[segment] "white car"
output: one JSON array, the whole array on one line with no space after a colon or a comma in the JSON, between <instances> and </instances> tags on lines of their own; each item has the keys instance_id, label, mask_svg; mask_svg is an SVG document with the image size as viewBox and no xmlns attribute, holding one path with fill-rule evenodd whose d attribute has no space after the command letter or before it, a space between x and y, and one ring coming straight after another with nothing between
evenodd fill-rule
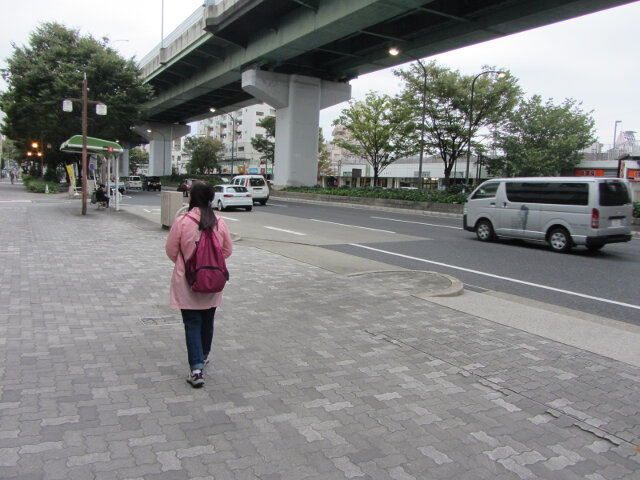
<instances>
[{"instance_id":1,"label":"white car","mask_svg":"<svg viewBox=\"0 0 640 480\"><path fill-rule=\"evenodd\" d=\"M125 183L127 190L142 190L142 184L141 177L139 176L130 176L125 182Z\"/></svg>"},{"instance_id":2,"label":"white car","mask_svg":"<svg viewBox=\"0 0 640 480\"><path fill-rule=\"evenodd\" d=\"M269 187L265 179L262 175L241 175L232 178L231 185L245 186L252 195L254 201L258 202L262 205L266 205L267 201L268 201L270 192Z\"/></svg>"},{"instance_id":3,"label":"white car","mask_svg":"<svg viewBox=\"0 0 640 480\"><path fill-rule=\"evenodd\" d=\"M246 187L237 185L216 185L214 188L214 193L213 206L220 211L222 211L228 208L244 208L248 211L251 211L253 206L253 199L251 194Z\"/></svg>"}]
</instances>

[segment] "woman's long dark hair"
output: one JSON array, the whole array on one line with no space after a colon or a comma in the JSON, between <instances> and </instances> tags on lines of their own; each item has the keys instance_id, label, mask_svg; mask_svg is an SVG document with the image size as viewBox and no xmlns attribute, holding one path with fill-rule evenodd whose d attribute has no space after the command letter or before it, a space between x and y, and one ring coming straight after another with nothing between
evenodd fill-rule
<instances>
[{"instance_id":1,"label":"woman's long dark hair","mask_svg":"<svg viewBox=\"0 0 640 480\"><path fill-rule=\"evenodd\" d=\"M211 229L217 225L217 218L213 210L211 203L214 197L214 189L212 185L204 181L194 181L191 187L190 192L189 211L196 207L198 207L200 211L200 220L199 229L202 230Z\"/></svg>"}]
</instances>

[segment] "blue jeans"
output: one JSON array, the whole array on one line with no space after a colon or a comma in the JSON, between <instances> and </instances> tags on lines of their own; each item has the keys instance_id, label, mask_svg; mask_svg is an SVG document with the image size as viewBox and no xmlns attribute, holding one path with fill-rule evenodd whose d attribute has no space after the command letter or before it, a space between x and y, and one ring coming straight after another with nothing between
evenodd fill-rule
<instances>
[{"instance_id":1,"label":"blue jeans","mask_svg":"<svg viewBox=\"0 0 640 480\"><path fill-rule=\"evenodd\" d=\"M204 310L193 310L181 309L185 331L186 343L188 355L188 359L191 370L203 369L204 365L204 358L209 355L211 348L214 330L214 318L216 307Z\"/></svg>"}]
</instances>

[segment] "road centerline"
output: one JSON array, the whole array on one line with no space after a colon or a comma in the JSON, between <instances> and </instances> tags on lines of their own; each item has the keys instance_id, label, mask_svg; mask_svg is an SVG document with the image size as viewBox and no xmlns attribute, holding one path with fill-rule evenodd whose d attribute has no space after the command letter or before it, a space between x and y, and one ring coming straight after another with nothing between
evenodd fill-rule
<instances>
[{"instance_id":1,"label":"road centerline","mask_svg":"<svg viewBox=\"0 0 640 480\"><path fill-rule=\"evenodd\" d=\"M396 219L385 217L371 216L370 218L374 219L378 219L397 222L415 224L445 228L460 230L464 229L461 227L450 226L423 222Z\"/></svg>"},{"instance_id":2,"label":"road centerline","mask_svg":"<svg viewBox=\"0 0 640 480\"><path fill-rule=\"evenodd\" d=\"M365 229L366 230L377 231L387 233L395 234L397 232L381 229L373 228L354 225L346 224L335 222L316 219L309 219L312 221L331 224L341 226L353 228Z\"/></svg>"},{"instance_id":3,"label":"road centerline","mask_svg":"<svg viewBox=\"0 0 640 480\"><path fill-rule=\"evenodd\" d=\"M366 246L358 244L350 243L349 245L360 248L402 258L435 265L488 277L505 281L533 287L573 296L633 309L640 310L640 306L608 299L557 288L504 276L489 273L467 268L435 261L420 258Z\"/></svg>"}]
</instances>

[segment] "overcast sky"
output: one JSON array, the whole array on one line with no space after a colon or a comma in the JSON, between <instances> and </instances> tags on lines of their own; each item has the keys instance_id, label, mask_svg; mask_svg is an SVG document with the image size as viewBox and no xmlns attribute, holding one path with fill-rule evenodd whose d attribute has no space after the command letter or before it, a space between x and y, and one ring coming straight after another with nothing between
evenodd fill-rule
<instances>
[{"instance_id":1,"label":"overcast sky","mask_svg":"<svg viewBox=\"0 0 640 480\"><path fill-rule=\"evenodd\" d=\"M518 79L527 96L537 94L560 103L568 96L582 102L584 111L593 111L599 140L607 146L613 142L615 120L621 120L618 130L640 131L640 42L638 38L638 23L640 19L640 1L631 4L432 57L441 64L470 75L481 72L483 64L509 70ZM161 41L163 0L111 0L107 2L94 0L36 0L11 3L10 7L4 6L0 19L0 68L4 68L13 50L12 43L22 46L28 44L29 34L43 21L56 21L99 38L107 36L122 56L140 59ZM402 87L389 69L360 77L351 82L354 98L362 99L369 90L395 95ZM165 37L201 5L202 0L164 0L164 33ZM326 137L330 137L331 124L345 104L322 110L320 120ZM7 87L0 79L0 91Z\"/></svg>"}]
</instances>

